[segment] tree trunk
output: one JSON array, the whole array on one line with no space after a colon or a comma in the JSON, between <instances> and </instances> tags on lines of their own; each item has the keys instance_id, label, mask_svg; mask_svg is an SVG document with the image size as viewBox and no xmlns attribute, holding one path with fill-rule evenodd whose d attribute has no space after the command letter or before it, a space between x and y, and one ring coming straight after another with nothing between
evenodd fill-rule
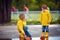
<instances>
[{"instance_id":1,"label":"tree trunk","mask_svg":"<svg viewBox=\"0 0 60 40\"><path fill-rule=\"evenodd\" d=\"M11 4L12 0L0 0L0 24L10 22L11 18Z\"/></svg>"}]
</instances>

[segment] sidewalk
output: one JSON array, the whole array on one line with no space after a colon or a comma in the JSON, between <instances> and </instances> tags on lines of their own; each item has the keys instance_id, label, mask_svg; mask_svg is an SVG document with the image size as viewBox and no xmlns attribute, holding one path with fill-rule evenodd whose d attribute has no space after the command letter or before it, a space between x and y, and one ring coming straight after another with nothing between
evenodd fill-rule
<instances>
[{"instance_id":1,"label":"sidewalk","mask_svg":"<svg viewBox=\"0 0 60 40\"><path fill-rule=\"evenodd\" d=\"M17 26L15 25L3 25L1 26L0 27L0 38L18 38L18 37L19 31L18 33ZM42 26L40 25L26 25L30 28L28 29L29 31L32 35L32 37L40 37L42 32ZM49 36L52 37L50 36L55 37L60 37L60 25L57 25L53 24L55 25L50 25L49 28L50 32L49 30Z\"/></svg>"}]
</instances>

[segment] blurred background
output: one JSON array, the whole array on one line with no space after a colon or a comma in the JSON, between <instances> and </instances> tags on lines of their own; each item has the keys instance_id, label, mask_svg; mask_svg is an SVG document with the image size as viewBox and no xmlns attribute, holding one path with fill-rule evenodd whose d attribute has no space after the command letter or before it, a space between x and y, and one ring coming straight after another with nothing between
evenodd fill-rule
<instances>
[{"instance_id":1,"label":"blurred background","mask_svg":"<svg viewBox=\"0 0 60 40\"><path fill-rule=\"evenodd\" d=\"M40 22L39 21L39 17L41 10L42 3L43 4L45 4L49 7L51 15L52 18L50 19L52 19L51 24L59 24L60 22L60 16L59 18L60 12L60 7L59 9L60 5L60 0L7 0L9 1L4 0L0 0L0 5L1 3L0 10L0 24L9 23L13 24L11 23L16 24L17 21L19 17L18 18L19 14L24 13L24 10L23 9L25 4L29 10L29 13L28 11L30 18L28 18L27 23L28 24L39 24Z\"/></svg>"},{"instance_id":2,"label":"blurred background","mask_svg":"<svg viewBox=\"0 0 60 40\"><path fill-rule=\"evenodd\" d=\"M23 11L24 4L26 4L30 11L40 11L41 9L41 5L44 4L45 4L49 7L50 7L51 10L59 10L60 8L60 0L12 0L12 6L16 7L19 11Z\"/></svg>"},{"instance_id":3,"label":"blurred background","mask_svg":"<svg viewBox=\"0 0 60 40\"><path fill-rule=\"evenodd\" d=\"M60 7L59 9L60 5L60 0L12 0L12 7L15 7L16 11L16 12L11 13L11 20L13 24L15 20L15 24L16 22L17 21L19 17L18 18L19 14L24 13L23 9L25 4L27 6L29 10L29 14L30 18L28 18L27 23L28 24L40 24L39 20L41 9L42 4L46 4L50 9L51 13L50 11L51 15L51 21L52 19L51 24L59 24L60 22L60 17L59 19L60 11Z\"/></svg>"},{"instance_id":4,"label":"blurred background","mask_svg":"<svg viewBox=\"0 0 60 40\"><path fill-rule=\"evenodd\" d=\"M39 18L40 20L39 16L40 18L41 6L42 4L46 4L50 9L51 17L52 22L51 20L51 24L49 28L50 32L49 33L50 37L49 35L49 40L60 40L60 0L0 0L0 40L3 40L1 39L6 40L18 40L19 36L18 34L20 33L18 32L16 24L19 18L19 15L22 13L24 13L24 10L23 9L25 4L29 10L28 14L29 12L29 18L25 21L27 21L27 26L29 27L29 31L32 35L32 38L34 38L33 40L35 40L35 38L33 37L37 37L36 38L41 36L42 28L40 24Z\"/></svg>"}]
</instances>

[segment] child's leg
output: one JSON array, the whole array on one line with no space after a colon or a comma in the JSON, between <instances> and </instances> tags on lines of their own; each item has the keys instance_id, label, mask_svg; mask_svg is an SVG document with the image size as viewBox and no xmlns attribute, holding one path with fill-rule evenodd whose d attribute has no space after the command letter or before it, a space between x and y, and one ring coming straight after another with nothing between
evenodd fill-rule
<instances>
[{"instance_id":1,"label":"child's leg","mask_svg":"<svg viewBox=\"0 0 60 40\"><path fill-rule=\"evenodd\" d=\"M46 27L46 40L48 40L49 34L49 29L47 25Z\"/></svg>"},{"instance_id":2,"label":"child's leg","mask_svg":"<svg viewBox=\"0 0 60 40\"><path fill-rule=\"evenodd\" d=\"M49 28L50 27L46 26L46 36L49 36Z\"/></svg>"},{"instance_id":3,"label":"child's leg","mask_svg":"<svg viewBox=\"0 0 60 40\"><path fill-rule=\"evenodd\" d=\"M28 31L28 27L25 26L24 28L25 34L28 38L29 36L31 40L32 39L31 36L31 35Z\"/></svg>"},{"instance_id":4,"label":"child's leg","mask_svg":"<svg viewBox=\"0 0 60 40\"><path fill-rule=\"evenodd\" d=\"M42 29L42 36L40 38L41 40L45 40L45 26L43 26Z\"/></svg>"},{"instance_id":5,"label":"child's leg","mask_svg":"<svg viewBox=\"0 0 60 40\"><path fill-rule=\"evenodd\" d=\"M26 14L26 17L27 21L28 19L32 20L32 19L29 14L29 12L26 12L25 16Z\"/></svg>"},{"instance_id":6,"label":"child's leg","mask_svg":"<svg viewBox=\"0 0 60 40\"><path fill-rule=\"evenodd\" d=\"M43 26L42 29L42 36L45 36L45 26Z\"/></svg>"},{"instance_id":7,"label":"child's leg","mask_svg":"<svg viewBox=\"0 0 60 40\"><path fill-rule=\"evenodd\" d=\"M25 13L26 19L30 18L29 17L28 12Z\"/></svg>"}]
</instances>

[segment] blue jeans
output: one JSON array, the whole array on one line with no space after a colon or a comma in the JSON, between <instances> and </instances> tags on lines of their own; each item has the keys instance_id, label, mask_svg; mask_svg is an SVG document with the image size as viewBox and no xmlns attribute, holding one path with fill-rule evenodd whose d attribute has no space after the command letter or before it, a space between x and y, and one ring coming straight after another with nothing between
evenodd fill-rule
<instances>
[{"instance_id":1,"label":"blue jeans","mask_svg":"<svg viewBox=\"0 0 60 40\"><path fill-rule=\"evenodd\" d=\"M43 26L42 28L42 32L49 32L49 30L48 26Z\"/></svg>"},{"instance_id":2,"label":"blue jeans","mask_svg":"<svg viewBox=\"0 0 60 40\"><path fill-rule=\"evenodd\" d=\"M24 28L25 35L29 37L31 37L31 35L28 31L28 27L26 25Z\"/></svg>"}]
</instances>

